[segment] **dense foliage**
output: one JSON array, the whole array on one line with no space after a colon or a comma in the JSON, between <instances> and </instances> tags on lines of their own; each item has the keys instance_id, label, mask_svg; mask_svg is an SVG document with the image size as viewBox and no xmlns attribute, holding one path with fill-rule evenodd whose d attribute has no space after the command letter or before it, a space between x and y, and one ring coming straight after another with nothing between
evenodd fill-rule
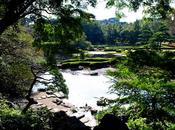
<instances>
[{"instance_id":1,"label":"dense foliage","mask_svg":"<svg viewBox=\"0 0 175 130\"><path fill-rule=\"evenodd\" d=\"M115 45L120 46L133 45L131 46L142 45L147 45L148 47L155 48L161 48L161 43L164 42L170 42L170 43L174 41L174 30L170 31L172 26L166 19L165 21L158 19L149 19L145 18L141 20L138 20L133 23L123 23L112 18L107 20L101 21L96 21L89 23L86 22L82 23L83 30L87 38L86 39L95 45L110 45L114 46Z\"/></svg>"},{"instance_id":2,"label":"dense foliage","mask_svg":"<svg viewBox=\"0 0 175 130\"><path fill-rule=\"evenodd\" d=\"M107 6L115 6L120 10L126 7L136 10L141 6L144 6L153 19L144 19L131 24L115 22L115 24L106 24L98 22L86 23L81 23L85 19L89 22L94 16L83 11L88 5L95 6L96 0L17 0L0 0L0 89L0 129L5 130L39 130L60 129L60 125L65 128L73 130L71 125L69 125L69 117L61 118L67 114L62 114L56 117L46 109L36 110L28 109L34 101L31 97L33 86L38 82L47 85L51 82L43 82L41 75L47 72L53 75L52 84L48 88L57 91L62 91L68 95L68 90L65 84L62 76L57 67L58 61L63 58L69 53L80 51L82 61L85 62L82 49L90 48L92 44L129 45L144 45L148 44L152 49L160 49L163 42L174 42L174 30L169 28L173 20L165 21L160 21L160 18L169 18L173 12L171 5L172 0L118 0L107 0ZM163 53L147 50L139 51L130 52L127 60L117 66L116 71L108 73L113 76L114 84L111 88L112 92L117 94L118 98L115 100L104 100L110 107L104 112L111 112L117 115L127 116L128 120L128 125L132 130L143 129L174 129L175 111L174 93L175 89L174 77L175 71L174 53ZM4 98L11 100L17 98L25 98L29 101L24 110L10 102L3 99ZM27 29L18 26L19 20L27 16L35 24L29 25ZM57 18L53 21L47 17L49 14ZM37 47L33 48L32 44ZM84 28L84 32L80 29Z\"/></svg>"},{"instance_id":3,"label":"dense foliage","mask_svg":"<svg viewBox=\"0 0 175 130\"><path fill-rule=\"evenodd\" d=\"M0 92L7 96L16 97L20 96L24 96L29 88L30 85L32 80L33 76L30 69L30 65L34 64L38 64L36 63L36 59L41 60L43 60L42 57L37 54L32 47L32 43L31 45L33 39L31 35L27 33L24 29L20 33L16 33L12 28L8 30L0 37L0 43L1 47L0 52L0 59L1 57L0 64L0 78L1 76L0 83Z\"/></svg>"},{"instance_id":4,"label":"dense foliage","mask_svg":"<svg viewBox=\"0 0 175 130\"><path fill-rule=\"evenodd\" d=\"M3 130L12 130L10 129L17 130L36 130L40 129L41 130L45 130L50 128L49 124L49 120L48 120L52 115L48 110L44 108L37 111L30 110L25 114L21 114L21 109L19 108L13 108L9 107L8 102L8 101L0 99L0 129Z\"/></svg>"},{"instance_id":5,"label":"dense foliage","mask_svg":"<svg viewBox=\"0 0 175 130\"><path fill-rule=\"evenodd\" d=\"M143 129L148 129L153 130L157 129L161 130L166 129L174 129L174 121L175 117L174 112L174 96L175 86L173 70L168 67L169 63L167 64L170 60L167 61L167 57L173 61L174 53L160 53L153 51L146 50L142 51L138 50L140 51L130 52L128 56L128 60L116 66L116 71L108 73L114 78L114 84L111 88L111 92L117 95L117 100L106 100L109 107L106 111L107 113L111 112L117 115L124 116L128 117L128 125L132 130ZM175 66L172 63L171 66ZM99 116L103 113L102 112Z\"/></svg>"}]
</instances>

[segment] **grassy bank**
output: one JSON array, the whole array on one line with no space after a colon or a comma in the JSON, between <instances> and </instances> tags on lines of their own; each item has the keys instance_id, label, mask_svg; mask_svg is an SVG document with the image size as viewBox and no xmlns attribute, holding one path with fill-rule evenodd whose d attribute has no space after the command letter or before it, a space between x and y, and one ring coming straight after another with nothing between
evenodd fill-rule
<instances>
[{"instance_id":1,"label":"grassy bank","mask_svg":"<svg viewBox=\"0 0 175 130\"><path fill-rule=\"evenodd\" d=\"M101 68L108 67L115 64L116 62L117 64L117 59L113 58L87 58L85 59L70 59L65 61L61 63L61 68L64 69L70 68L71 70L71 68L76 69L76 68L78 69L82 68L79 66L86 67L93 69L96 69Z\"/></svg>"}]
</instances>

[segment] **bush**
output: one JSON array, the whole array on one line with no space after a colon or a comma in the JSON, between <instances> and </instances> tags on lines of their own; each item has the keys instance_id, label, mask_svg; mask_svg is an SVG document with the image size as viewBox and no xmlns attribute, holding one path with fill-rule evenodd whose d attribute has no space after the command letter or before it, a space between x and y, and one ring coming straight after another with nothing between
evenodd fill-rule
<instances>
[{"instance_id":1,"label":"bush","mask_svg":"<svg viewBox=\"0 0 175 130\"><path fill-rule=\"evenodd\" d=\"M49 120L48 120L51 115L52 115L47 109L43 108L36 111L31 110L24 114L21 113L21 109L17 108L16 109L12 108L10 108L6 103L8 102L4 100L0 100L0 129L3 130L49 130L50 126L49 125Z\"/></svg>"}]
</instances>

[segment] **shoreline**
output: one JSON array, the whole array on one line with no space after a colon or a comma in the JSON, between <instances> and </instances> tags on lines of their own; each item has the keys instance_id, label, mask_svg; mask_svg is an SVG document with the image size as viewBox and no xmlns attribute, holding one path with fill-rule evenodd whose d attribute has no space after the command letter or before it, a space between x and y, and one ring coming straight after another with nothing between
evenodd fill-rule
<instances>
[{"instance_id":1,"label":"shoreline","mask_svg":"<svg viewBox=\"0 0 175 130\"><path fill-rule=\"evenodd\" d=\"M33 110L34 109L36 109L40 108L45 107L49 110L54 113L58 112L63 111L69 116L72 117L76 117L78 119L87 126L91 127L92 128L96 126L97 125L97 121L92 113L96 113L98 111L88 106L76 107L76 106L70 103L68 99L64 98L63 99L61 94L60 96L58 92L54 93L50 91L45 91L47 92L39 92L33 93L32 98L33 98L39 103L37 104L32 105Z\"/></svg>"}]
</instances>

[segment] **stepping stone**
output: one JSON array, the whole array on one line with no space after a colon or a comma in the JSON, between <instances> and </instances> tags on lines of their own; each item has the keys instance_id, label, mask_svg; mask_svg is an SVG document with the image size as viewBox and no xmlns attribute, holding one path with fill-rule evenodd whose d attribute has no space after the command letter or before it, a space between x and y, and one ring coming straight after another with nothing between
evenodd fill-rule
<instances>
[{"instance_id":1,"label":"stepping stone","mask_svg":"<svg viewBox=\"0 0 175 130\"><path fill-rule=\"evenodd\" d=\"M62 106L67 108L71 108L72 107L66 104L59 104Z\"/></svg>"},{"instance_id":2,"label":"stepping stone","mask_svg":"<svg viewBox=\"0 0 175 130\"><path fill-rule=\"evenodd\" d=\"M81 118L80 121L84 123L88 123L90 121L89 118L85 117L83 118Z\"/></svg>"},{"instance_id":3,"label":"stepping stone","mask_svg":"<svg viewBox=\"0 0 175 130\"><path fill-rule=\"evenodd\" d=\"M85 114L81 113L74 113L70 116L74 116L79 119L86 117L85 116Z\"/></svg>"},{"instance_id":4,"label":"stepping stone","mask_svg":"<svg viewBox=\"0 0 175 130\"><path fill-rule=\"evenodd\" d=\"M56 98L56 96L54 95L47 95L47 98Z\"/></svg>"},{"instance_id":5,"label":"stepping stone","mask_svg":"<svg viewBox=\"0 0 175 130\"><path fill-rule=\"evenodd\" d=\"M42 103L39 103L35 105L40 106L44 104Z\"/></svg>"},{"instance_id":6,"label":"stepping stone","mask_svg":"<svg viewBox=\"0 0 175 130\"><path fill-rule=\"evenodd\" d=\"M55 92L54 95L59 98L65 98L65 96L63 92Z\"/></svg>"},{"instance_id":7,"label":"stepping stone","mask_svg":"<svg viewBox=\"0 0 175 130\"><path fill-rule=\"evenodd\" d=\"M51 95L53 94L53 91L46 91L46 94Z\"/></svg>"},{"instance_id":8,"label":"stepping stone","mask_svg":"<svg viewBox=\"0 0 175 130\"><path fill-rule=\"evenodd\" d=\"M43 98L40 97L38 98L37 99L37 100L41 100Z\"/></svg>"},{"instance_id":9,"label":"stepping stone","mask_svg":"<svg viewBox=\"0 0 175 130\"><path fill-rule=\"evenodd\" d=\"M60 105L63 101L57 98L57 99L52 100L52 102L58 104L56 105Z\"/></svg>"},{"instance_id":10,"label":"stepping stone","mask_svg":"<svg viewBox=\"0 0 175 130\"><path fill-rule=\"evenodd\" d=\"M66 114L70 116L73 114L71 111L67 111Z\"/></svg>"},{"instance_id":11,"label":"stepping stone","mask_svg":"<svg viewBox=\"0 0 175 130\"><path fill-rule=\"evenodd\" d=\"M46 99L48 97L46 96L41 96L41 99Z\"/></svg>"},{"instance_id":12,"label":"stepping stone","mask_svg":"<svg viewBox=\"0 0 175 130\"><path fill-rule=\"evenodd\" d=\"M61 111L57 108L54 108L50 111L53 112L58 112Z\"/></svg>"},{"instance_id":13,"label":"stepping stone","mask_svg":"<svg viewBox=\"0 0 175 130\"><path fill-rule=\"evenodd\" d=\"M48 110L52 110L54 108L48 107Z\"/></svg>"},{"instance_id":14,"label":"stepping stone","mask_svg":"<svg viewBox=\"0 0 175 130\"><path fill-rule=\"evenodd\" d=\"M40 106L42 107L48 107L44 104L42 105Z\"/></svg>"}]
</instances>

